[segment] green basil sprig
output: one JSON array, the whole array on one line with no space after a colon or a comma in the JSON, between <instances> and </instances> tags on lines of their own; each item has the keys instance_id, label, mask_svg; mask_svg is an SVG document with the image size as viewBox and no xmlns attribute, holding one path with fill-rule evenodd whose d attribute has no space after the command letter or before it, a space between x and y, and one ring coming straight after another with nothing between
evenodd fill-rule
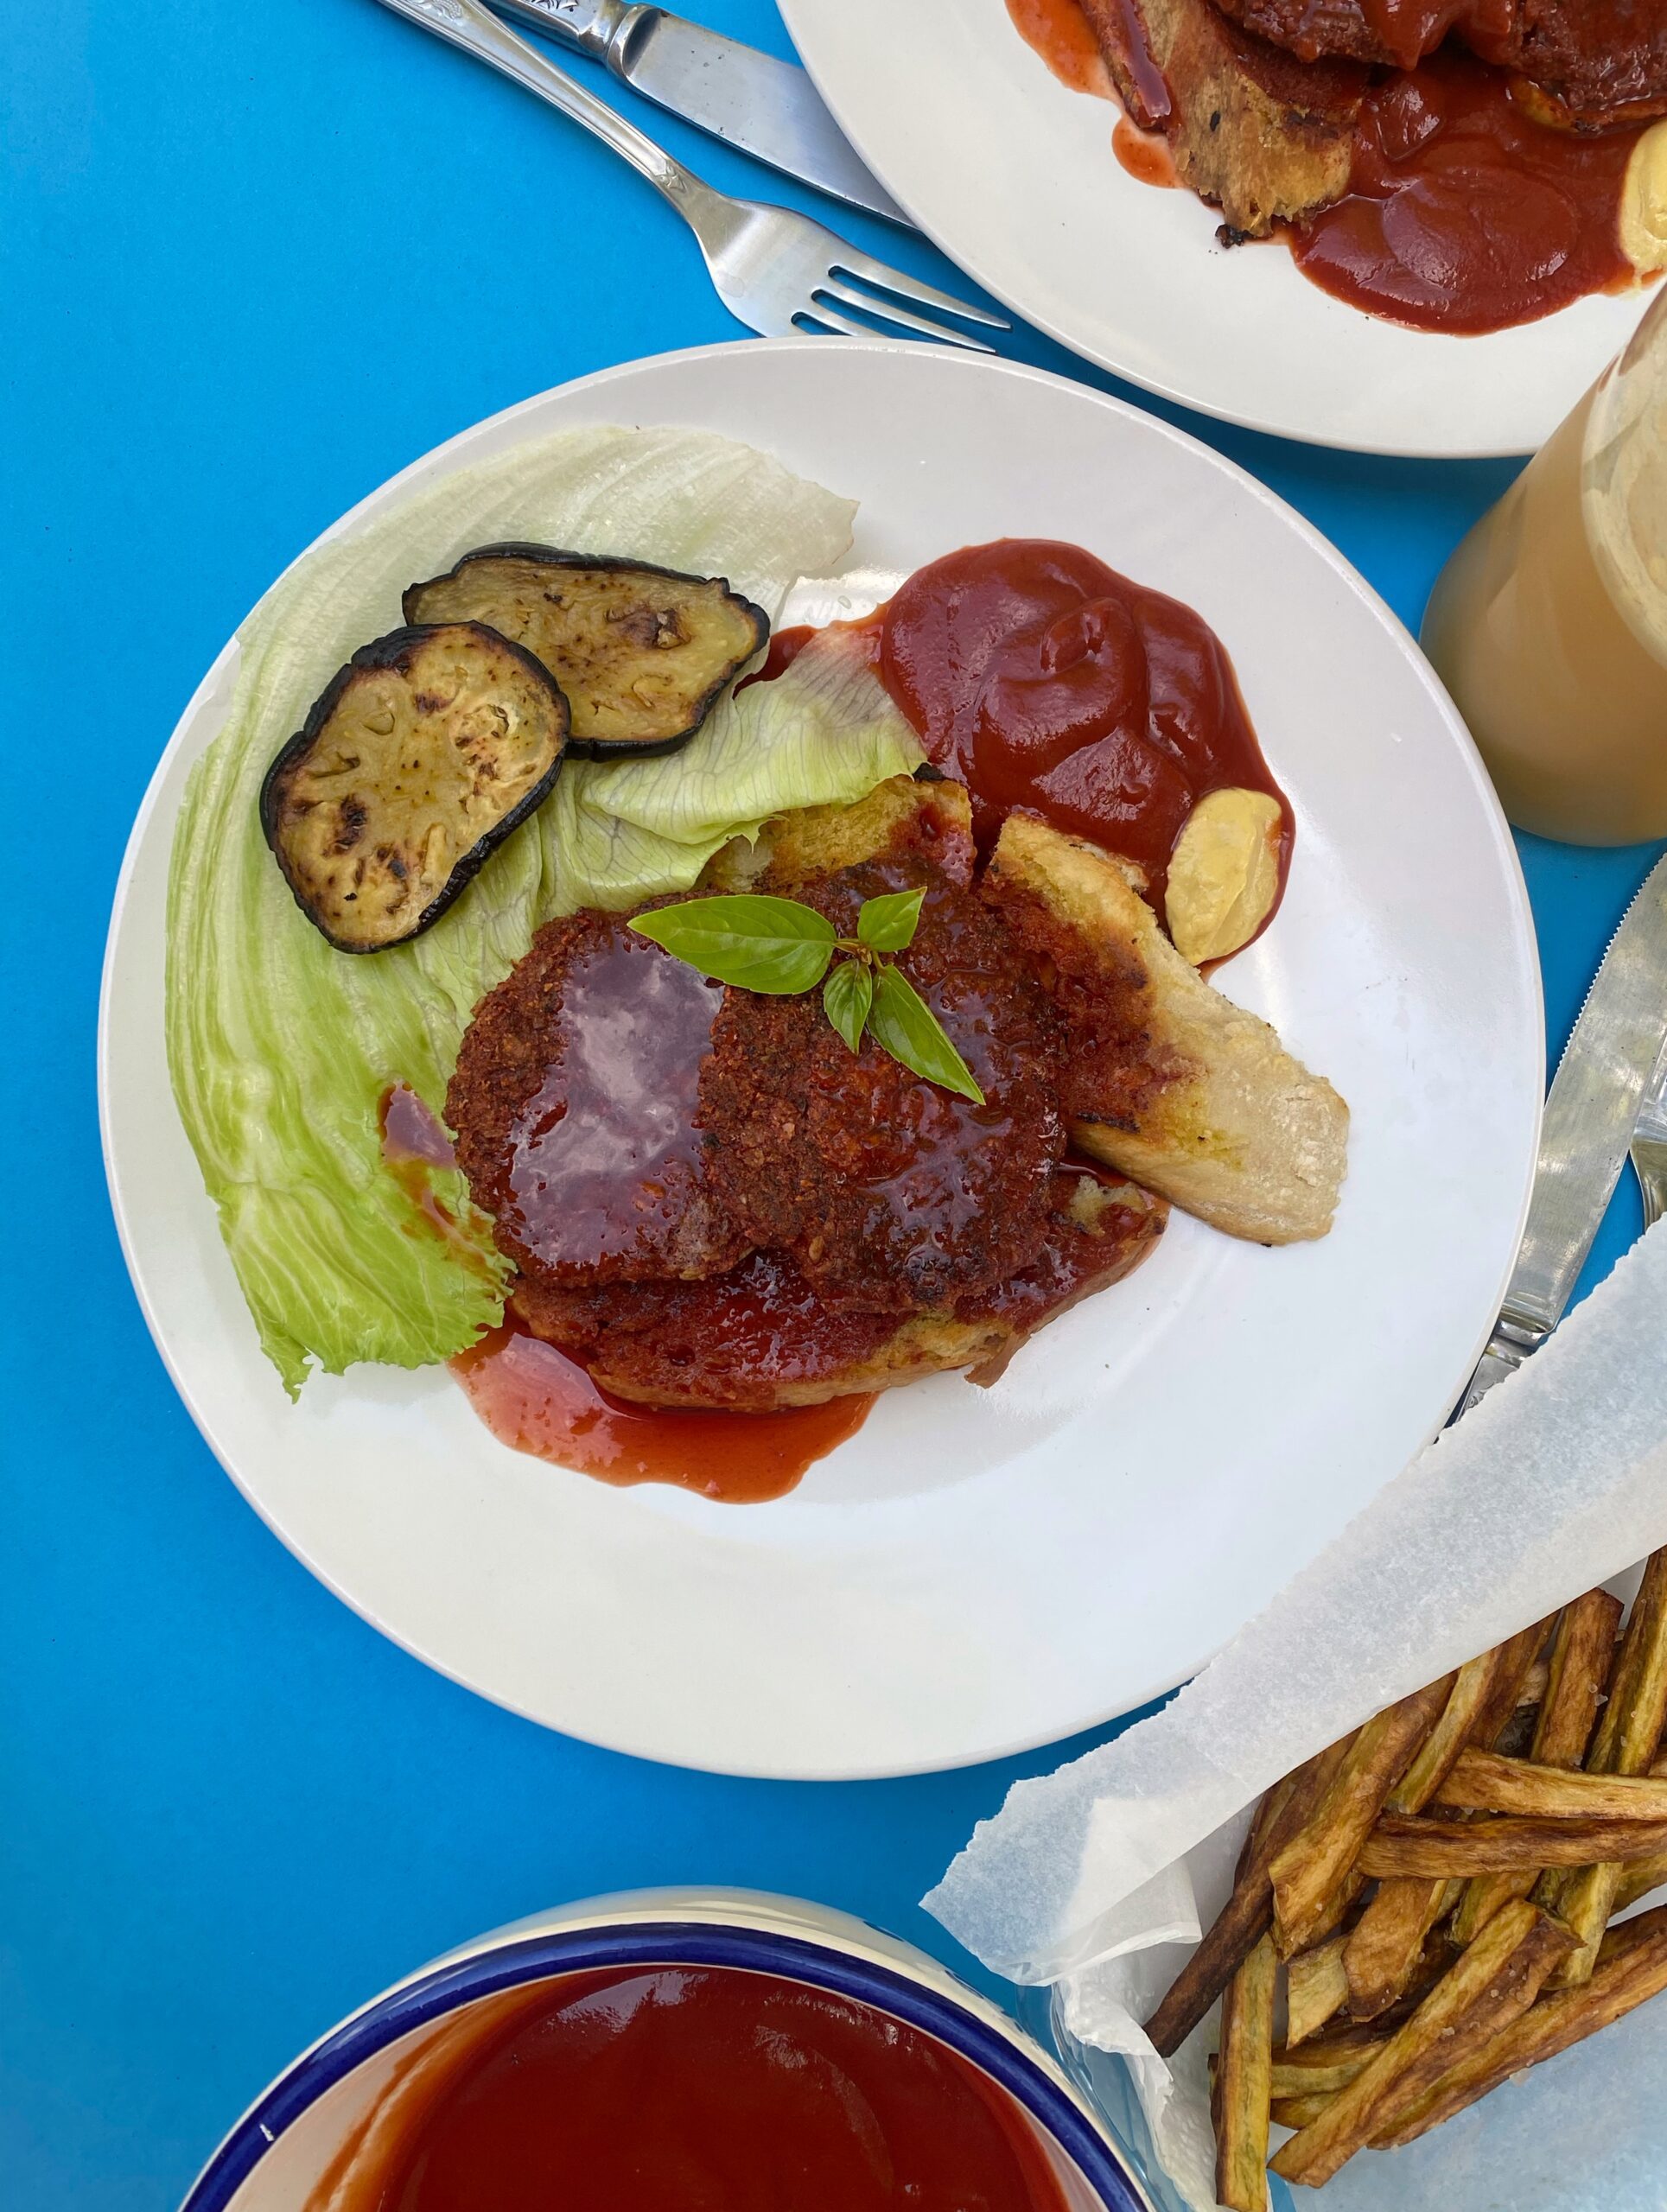
<instances>
[{"instance_id":1,"label":"green basil sprig","mask_svg":"<svg viewBox=\"0 0 1667 2212\"><path fill-rule=\"evenodd\" d=\"M690 899L633 918L630 926L704 975L734 987L767 995L800 995L823 984L823 1004L829 1020L854 1054L865 1033L912 1073L980 1105L983 1092L923 998L888 955L907 950L917 931L924 888L868 899L859 911L856 938L842 938L824 914L800 901L756 893Z\"/></svg>"}]
</instances>

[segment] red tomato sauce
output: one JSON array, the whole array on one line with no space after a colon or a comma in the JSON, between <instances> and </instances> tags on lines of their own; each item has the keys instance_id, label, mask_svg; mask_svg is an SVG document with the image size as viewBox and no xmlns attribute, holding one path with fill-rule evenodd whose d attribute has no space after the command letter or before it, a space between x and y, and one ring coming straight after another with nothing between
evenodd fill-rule
<instances>
[{"instance_id":1,"label":"red tomato sauce","mask_svg":"<svg viewBox=\"0 0 1667 2212\"><path fill-rule=\"evenodd\" d=\"M1294 818L1263 759L1226 651L1209 624L1182 602L1131 582L1078 547L1051 541L1016 539L964 549L915 571L884 610L880 673L935 765L969 786L979 843L989 846L1008 810L1021 807L1139 864L1148 874L1148 895L1159 910L1170 854L1192 807L1211 790L1237 785L1272 794L1284 812L1280 886L1288 866Z\"/></svg>"},{"instance_id":2,"label":"red tomato sauce","mask_svg":"<svg viewBox=\"0 0 1667 2212\"><path fill-rule=\"evenodd\" d=\"M766 1413L734 1413L654 1408L613 1398L559 1348L510 1325L452 1359L451 1369L485 1426L506 1446L620 1487L651 1482L670 1484L722 1503L762 1503L791 1491L811 1465L860 1429L874 1402L873 1394L851 1394L817 1405Z\"/></svg>"},{"instance_id":3,"label":"red tomato sauce","mask_svg":"<svg viewBox=\"0 0 1667 2212\"><path fill-rule=\"evenodd\" d=\"M1290 234L1296 264L1313 283L1370 312L1422 328L1473 334L1536 320L1587 294L1633 281L1619 236L1621 183L1639 130L1629 128L1593 135L1546 127L1529 118L1512 99L1505 75L1455 51L1441 51L1412 71L1390 77L1367 96L1356 137L1349 194Z\"/></svg>"},{"instance_id":4,"label":"red tomato sauce","mask_svg":"<svg viewBox=\"0 0 1667 2212\"><path fill-rule=\"evenodd\" d=\"M451 2074L347 2194L358 2212L1066 2212L1061 2190L1014 2101L952 2051L872 2007L775 1976L732 1970L652 1966L569 1974L531 1997L529 2005Z\"/></svg>"}]
</instances>

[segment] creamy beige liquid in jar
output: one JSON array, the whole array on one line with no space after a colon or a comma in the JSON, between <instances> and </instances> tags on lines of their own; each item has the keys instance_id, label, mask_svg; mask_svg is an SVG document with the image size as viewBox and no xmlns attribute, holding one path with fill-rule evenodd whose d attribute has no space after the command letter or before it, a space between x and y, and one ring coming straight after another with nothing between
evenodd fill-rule
<instances>
[{"instance_id":1,"label":"creamy beige liquid in jar","mask_svg":"<svg viewBox=\"0 0 1667 2212\"><path fill-rule=\"evenodd\" d=\"M1421 640L1467 722L1512 823L1546 836L1587 845L1618 845L1667 836L1667 294L1654 303L1629 345L1503 497L1460 543L1436 583L1423 623Z\"/></svg>"}]
</instances>

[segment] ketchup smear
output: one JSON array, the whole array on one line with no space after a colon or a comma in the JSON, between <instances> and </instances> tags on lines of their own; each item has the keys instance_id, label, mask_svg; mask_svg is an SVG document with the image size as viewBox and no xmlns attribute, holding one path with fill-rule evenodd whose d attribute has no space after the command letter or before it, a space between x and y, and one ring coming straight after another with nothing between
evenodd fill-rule
<instances>
[{"instance_id":1,"label":"ketchup smear","mask_svg":"<svg viewBox=\"0 0 1667 2212\"><path fill-rule=\"evenodd\" d=\"M528 2004L437 2077L380 2154L360 2157L330 2199L343 2212L667 2212L671 2207L766 2212L798 2205L838 2212L1066 2212L1065 2200L1037 2140L1009 2094L936 2040L862 2003L765 1973L651 1965L569 1974L531 1993Z\"/></svg>"},{"instance_id":2,"label":"ketchup smear","mask_svg":"<svg viewBox=\"0 0 1667 2212\"><path fill-rule=\"evenodd\" d=\"M794 1488L810 1466L860 1429L875 1400L872 1394L854 1393L811 1406L760 1414L667 1409L627 1403L606 1393L582 1366L550 1344L512 1324L493 1332L449 1363L480 1420L501 1443L619 1487L650 1482L671 1484L722 1503L757 1503L778 1498Z\"/></svg>"},{"instance_id":3,"label":"ketchup smear","mask_svg":"<svg viewBox=\"0 0 1667 2212\"><path fill-rule=\"evenodd\" d=\"M1631 128L1591 136L1537 124L1513 100L1505 74L1456 51L1441 50L1412 71L1391 76L1366 96L1358 128L1348 194L1290 234L1291 251L1302 274L1327 291L1376 315L1430 330L1474 334L1537 319L1588 293L1633 281L1633 270L1621 250L1617 218L1622 182L1639 130Z\"/></svg>"},{"instance_id":4,"label":"ketchup smear","mask_svg":"<svg viewBox=\"0 0 1667 2212\"><path fill-rule=\"evenodd\" d=\"M1246 787L1272 794L1284 812L1280 887L1288 863L1292 812L1264 762L1226 651L1210 626L1188 606L1128 580L1078 546L1043 540L1004 540L955 552L914 572L884 611L880 673L935 765L969 786L979 844L991 844L1008 810L1021 807L1136 862L1147 872L1148 896L1159 910L1169 859L1183 823L1199 799L1217 787Z\"/></svg>"}]
</instances>

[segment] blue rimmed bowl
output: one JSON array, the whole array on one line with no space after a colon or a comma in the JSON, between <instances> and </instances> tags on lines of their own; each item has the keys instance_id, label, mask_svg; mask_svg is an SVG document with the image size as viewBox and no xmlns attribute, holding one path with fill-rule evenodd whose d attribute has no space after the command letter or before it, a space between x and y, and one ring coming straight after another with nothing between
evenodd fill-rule
<instances>
[{"instance_id":1,"label":"blue rimmed bowl","mask_svg":"<svg viewBox=\"0 0 1667 2212\"><path fill-rule=\"evenodd\" d=\"M232 2128L188 2195L181 2212L294 2212L328 2202L383 2135L398 2133L403 2107L492 2032L509 1999L535 1983L580 1970L653 1965L719 1967L768 1973L862 2001L938 2039L1008 2092L1028 2120L1072 2212L1153 2212L1126 2152L1053 2056L1005 2014L923 1953L848 1916L812 1904L754 1892L664 1888L588 1900L492 1931L428 1966L368 2003L296 2059Z\"/></svg>"}]
</instances>

